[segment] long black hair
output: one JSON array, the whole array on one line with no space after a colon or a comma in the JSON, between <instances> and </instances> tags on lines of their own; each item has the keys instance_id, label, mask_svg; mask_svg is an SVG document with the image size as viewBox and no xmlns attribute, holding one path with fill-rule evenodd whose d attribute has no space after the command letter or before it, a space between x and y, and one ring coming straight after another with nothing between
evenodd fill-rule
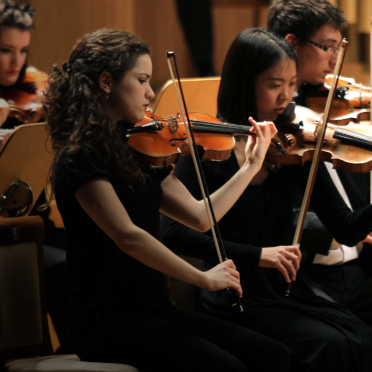
<instances>
[{"instance_id":1,"label":"long black hair","mask_svg":"<svg viewBox=\"0 0 372 372\"><path fill-rule=\"evenodd\" d=\"M248 116L257 117L256 103L255 84L256 77L280 61L287 60L293 60L297 63L297 56L295 51L291 45L285 40L261 28L252 28L244 31L239 34L230 47L225 60L221 77L221 81L218 96L218 111L221 116L230 123L241 124L248 124Z\"/></svg>"}]
</instances>

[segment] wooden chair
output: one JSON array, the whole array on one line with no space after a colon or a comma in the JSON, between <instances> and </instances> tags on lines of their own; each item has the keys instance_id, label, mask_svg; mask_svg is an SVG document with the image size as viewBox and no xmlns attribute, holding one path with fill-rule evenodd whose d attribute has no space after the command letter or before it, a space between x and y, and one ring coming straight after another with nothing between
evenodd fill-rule
<instances>
[{"instance_id":1,"label":"wooden chair","mask_svg":"<svg viewBox=\"0 0 372 372\"><path fill-rule=\"evenodd\" d=\"M45 187L49 169L53 159L50 140L46 128L46 123L37 123L18 126L12 134L0 152L0 195L1 199L0 208L0 216L5 217L13 217L27 215L30 210ZM25 195L29 189L30 196Z\"/></svg>"},{"instance_id":2,"label":"wooden chair","mask_svg":"<svg viewBox=\"0 0 372 372\"><path fill-rule=\"evenodd\" d=\"M191 284L184 282L169 276L166 276L169 295L172 301L178 308L191 311L197 311L198 293L199 289L195 286ZM178 255L183 259L192 265L201 270L203 265L203 260L182 255Z\"/></svg>"},{"instance_id":3,"label":"wooden chair","mask_svg":"<svg viewBox=\"0 0 372 372\"><path fill-rule=\"evenodd\" d=\"M215 117L217 114L217 98L220 81L220 77L210 77L208 78L189 78L181 79L182 86L186 102L187 108L189 112L201 112ZM160 117L165 117L171 115L176 116L180 111L174 87L173 82L170 80L165 83L158 96L153 109L154 114Z\"/></svg>"},{"instance_id":4,"label":"wooden chair","mask_svg":"<svg viewBox=\"0 0 372 372\"><path fill-rule=\"evenodd\" d=\"M52 350L48 328L44 283L43 260L43 251L42 247L44 231L42 219L37 216L30 217L0 218L0 356L0 371L11 372L26 372L43 371L54 372L81 371L90 372L94 371L139 372L136 368L128 365L109 363L99 363L83 362L75 355L52 355Z\"/></svg>"}]
</instances>

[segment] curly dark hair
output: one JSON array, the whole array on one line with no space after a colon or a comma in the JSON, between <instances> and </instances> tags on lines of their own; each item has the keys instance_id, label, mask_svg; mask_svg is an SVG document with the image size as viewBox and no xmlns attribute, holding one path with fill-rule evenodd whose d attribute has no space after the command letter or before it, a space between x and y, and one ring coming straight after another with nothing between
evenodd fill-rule
<instances>
[{"instance_id":1,"label":"curly dark hair","mask_svg":"<svg viewBox=\"0 0 372 372\"><path fill-rule=\"evenodd\" d=\"M270 7L267 25L267 29L272 32L283 37L289 34L293 34L301 41L307 40L318 30L323 26L331 26L338 30L342 30L347 26L347 22L341 10L336 6L325 0L278 0Z\"/></svg>"},{"instance_id":2,"label":"curly dark hair","mask_svg":"<svg viewBox=\"0 0 372 372\"><path fill-rule=\"evenodd\" d=\"M129 180L137 180L144 181L145 176L131 149L123 140L125 125L117 125L109 115L106 95L99 86L99 76L104 72L108 72L115 81L119 81L124 77L125 73L133 67L140 56L149 53L149 47L139 38L127 32L108 29L100 29L84 37L72 52L68 61L61 70L56 65L52 66L48 82L48 88L44 95L43 106L46 113L46 119L52 140L52 146L56 156L52 165L50 178L53 189L57 162L62 155L69 159L70 155L76 153L84 147L91 149L100 155L110 168L113 173Z\"/></svg>"},{"instance_id":3,"label":"curly dark hair","mask_svg":"<svg viewBox=\"0 0 372 372\"><path fill-rule=\"evenodd\" d=\"M257 118L255 85L256 77L270 68L280 61L287 60L292 60L297 64L297 54L291 45L284 39L261 28L254 28L245 30L238 35L229 48L223 67L218 95L218 112L224 119L231 123L248 125L248 117Z\"/></svg>"}]
</instances>

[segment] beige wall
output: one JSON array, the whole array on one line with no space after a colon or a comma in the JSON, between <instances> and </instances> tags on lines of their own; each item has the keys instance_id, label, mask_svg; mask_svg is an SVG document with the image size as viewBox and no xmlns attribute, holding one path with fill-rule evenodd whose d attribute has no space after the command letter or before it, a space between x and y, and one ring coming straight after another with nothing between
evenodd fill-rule
<instances>
[{"instance_id":1,"label":"beige wall","mask_svg":"<svg viewBox=\"0 0 372 372\"><path fill-rule=\"evenodd\" d=\"M166 50L172 50L176 52L180 73L184 77L190 77L195 76L196 72L191 60L177 16L174 0L28 0L36 8L35 19L36 29L33 33L30 63L47 72L53 63L61 64L66 61L75 42L85 34L102 27L108 27L128 30L135 33L149 43L151 48L154 67L153 82L155 86L163 83L169 79L169 75L165 55ZM213 11L215 35L215 61L217 73L220 73L225 55L229 46L238 33L248 27L260 25L265 26L266 9L268 1L250 0L213 0Z\"/></svg>"},{"instance_id":2,"label":"beige wall","mask_svg":"<svg viewBox=\"0 0 372 372\"><path fill-rule=\"evenodd\" d=\"M190 58L188 49L176 13L175 0L28 0L36 9L35 17L36 29L33 33L30 62L41 70L48 71L51 65L55 63L61 64L67 59L75 42L85 34L102 27L108 27L128 30L135 33L149 43L152 50L152 56L154 67L153 84L156 88L170 78L166 62L165 54L166 50L172 50L176 52L181 77L192 77L196 75L196 71ZM214 59L217 74L221 73L223 61L229 46L238 33L247 27L261 26L265 27L268 7L270 0L212 0L215 43ZM368 55L369 44L359 45L358 32L366 32L367 22L372 10L372 0L332 0L333 3L338 3L351 23L356 22L355 26L351 26L348 38L353 43L349 46L346 61L352 63L358 63L359 50L362 46ZM370 65L364 60L364 70ZM25 0L18 0L21 4Z\"/></svg>"},{"instance_id":3,"label":"beige wall","mask_svg":"<svg viewBox=\"0 0 372 372\"><path fill-rule=\"evenodd\" d=\"M55 63L62 63L66 61L74 44L80 38L85 34L102 27L123 28L135 31L135 19L133 16L135 8L135 0L30 0L31 5L36 9L35 18L36 29L33 33L30 59L30 63L47 72L50 66Z\"/></svg>"}]
</instances>

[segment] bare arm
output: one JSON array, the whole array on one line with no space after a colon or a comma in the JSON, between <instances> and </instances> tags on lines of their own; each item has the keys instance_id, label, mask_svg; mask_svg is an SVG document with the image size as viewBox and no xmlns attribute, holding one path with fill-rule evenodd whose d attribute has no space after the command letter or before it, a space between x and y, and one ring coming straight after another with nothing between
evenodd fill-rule
<instances>
[{"instance_id":1,"label":"bare arm","mask_svg":"<svg viewBox=\"0 0 372 372\"><path fill-rule=\"evenodd\" d=\"M2 125L7 119L9 112L9 105L4 99L0 98L0 128Z\"/></svg>"},{"instance_id":2,"label":"bare arm","mask_svg":"<svg viewBox=\"0 0 372 372\"><path fill-rule=\"evenodd\" d=\"M105 178L92 180L80 187L76 193L76 198L84 210L101 229L109 236L122 251L148 266L154 269L191 284L210 290L216 290L230 287L238 291L239 295L243 295L240 285L239 275L232 261L227 261L206 272L203 272L190 265L169 250L156 239L145 231L134 225L112 186L110 182Z\"/></svg>"},{"instance_id":3,"label":"bare arm","mask_svg":"<svg viewBox=\"0 0 372 372\"><path fill-rule=\"evenodd\" d=\"M13 132L15 130L9 129L1 129L0 127L0 151L4 146L6 142L10 136Z\"/></svg>"},{"instance_id":4,"label":"bare arm","mask_svg":"<svg viewBox=\"0 0 372 372\"><path fill-rule=\"evenodd\" d=\"M258 124L252 119L251 119L256 135L248 138L246 149L246 160L244 164L234 176L219 189L211 195L211 199L216 217L217 221L223 217L234 204L249 184L258 171L260 170L272 137L277 131L273 123L262 123ZM161 212L179 221L188 226L200 231L206 231L210 228L209 222L203 201L197 201L188 191L174 176L168 176L162 183L163 197L161 207Z\"/></svg>"}]
</instances>

